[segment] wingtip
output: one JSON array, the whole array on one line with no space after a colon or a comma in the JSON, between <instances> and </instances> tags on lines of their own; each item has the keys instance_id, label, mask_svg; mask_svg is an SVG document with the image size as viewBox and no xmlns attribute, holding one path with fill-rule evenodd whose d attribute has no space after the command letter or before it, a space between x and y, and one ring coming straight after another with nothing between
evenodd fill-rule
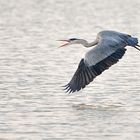
<instances>
[{"instance_id":1,"label":"wingtip","mask_svg":"<svg viewBox=\"0 0 140 140\"><path fill-rule=\"evenodd\" d=\"M63 89L66 93L70 94L75 92L77 90L73 90L70 86L70 84L66 84L68 85L61 86L65 88Z\"/></svg>"}]
</instances>

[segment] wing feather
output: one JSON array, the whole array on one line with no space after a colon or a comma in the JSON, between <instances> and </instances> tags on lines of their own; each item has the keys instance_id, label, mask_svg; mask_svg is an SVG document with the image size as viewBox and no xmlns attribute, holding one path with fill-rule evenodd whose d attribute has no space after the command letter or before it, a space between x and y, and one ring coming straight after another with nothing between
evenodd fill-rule
<instances>
[{"instance_id":1,"label":"wing feather","mask_svg":"<svg viewBox=\"0 0 140 140\"><path fill-rule=\"evenodd\" d=\"M115 39L110 37L106 38L101 39L97 46L92 49L85 54L85 58L84 59L86 64L89 66L95 65L97 63L101 61L112 54L113 53L118 49L120 48L124 48L126 46L126 42L120 38Z\"/></svg>"}]
</instances>

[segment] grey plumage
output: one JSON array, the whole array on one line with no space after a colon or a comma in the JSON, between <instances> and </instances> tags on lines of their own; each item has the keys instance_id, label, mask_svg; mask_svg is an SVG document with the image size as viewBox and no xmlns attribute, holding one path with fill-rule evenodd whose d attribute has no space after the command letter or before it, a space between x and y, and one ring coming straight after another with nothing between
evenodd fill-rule
<instances>
[{"instance_id":1,"label":"grey plumage","mask_svg":"<svg viewBox=\"0 0 140 140\"><path fill-rule=\"evenodd\" d=\"M118 62L122 57L124 54L126 50L125 46L132 46L134 47L139 46L138 43L138 39L130 36L130 35L113 31L103 31L99 33L98 34L96 39L94 42L90 43L82 39L74 39L74 43L72 42L69 43L72 44L76 44L76 43L84 45L86 47L91 47L95 45L97 45L96 46L86 53L84 58L80 61L79 65L74 75L70 81L65 87L66 87L65 90L70 93L73 92L78 91L83 88L91 82L99 75L104 71L114 64Z\"/></svg>"}]
</instances>

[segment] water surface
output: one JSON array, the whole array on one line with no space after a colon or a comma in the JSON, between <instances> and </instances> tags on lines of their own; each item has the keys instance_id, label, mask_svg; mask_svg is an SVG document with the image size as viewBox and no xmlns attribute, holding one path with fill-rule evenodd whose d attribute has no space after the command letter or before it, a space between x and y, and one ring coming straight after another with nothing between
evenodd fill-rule
<instances>
[{"instance_id":1,"label":"water surface","mask_svg":"<svg viewBox=\"0 0 140 140\"><path fill-rule=\"evenodd\" d=\"M78 45L69 46L63 49L58 49L59 44L56 40L72 37L83 38L92 41L98 32L104 29L109 29L126 32L138 37L140 37L140 0L119 0L115 1L107 0L82 0L78 1L70 0L23 0L4 0L0 2L0 139L5 140L46 140L50 139L71 140L83 139L94 140L139 140L140 134L140 53L136 50L130 47L121 61L106 71L83 90L77 93L68 95L63 91L61 86L65 85L70 79L75 71L80 60L88 49Z\"/></svg>"}]
</instances>

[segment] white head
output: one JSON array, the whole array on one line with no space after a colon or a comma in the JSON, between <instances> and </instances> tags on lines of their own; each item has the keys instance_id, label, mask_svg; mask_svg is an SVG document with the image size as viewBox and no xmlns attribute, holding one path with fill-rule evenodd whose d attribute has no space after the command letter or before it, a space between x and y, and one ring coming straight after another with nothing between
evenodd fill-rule
<instances>
[{"instance_id":1,"label":"white head","mask_svg":"<svg viewBox=\"0 0 140 140\"><path fill-rule=\"evenodd\" d=\"M83 39L72 38L70 39L58 40L61 41L67 42L59 47L62 47L74 44L81 44L85 46L89 43L87 41Z\"/></svg>"}]
</instances>

